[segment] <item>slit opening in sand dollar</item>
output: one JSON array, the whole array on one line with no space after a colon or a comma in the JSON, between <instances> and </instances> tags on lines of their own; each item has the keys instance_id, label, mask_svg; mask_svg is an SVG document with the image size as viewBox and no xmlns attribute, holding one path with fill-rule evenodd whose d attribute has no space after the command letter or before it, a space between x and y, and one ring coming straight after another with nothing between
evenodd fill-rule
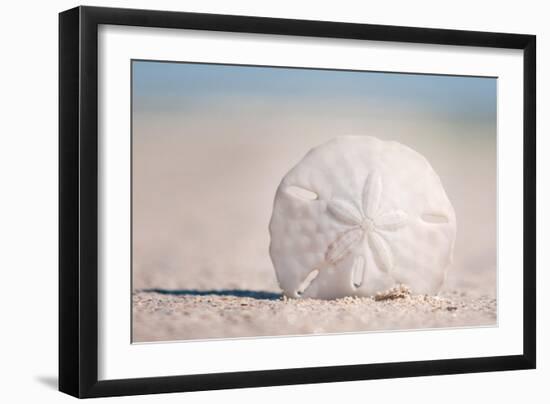
<instances>
[{"instance_id":1,"label":"slit opening in sand dollar","mask_svg":"<svg viewBox=\"0 0 550 404\"><path fill-rule=\"evenodd\" d=\"M296 198L303 200L310 201L317 200L318 198L318 194L312 191L302 187L298 186L290 186L285 189L285 190L288 194Z\"/></svg>"},{"instance_id":2,"label":"slit opening in sand dollar","mask_svg":"<svg viewBox=\"0 0 550 404\"><path fill-rule=\"evenodd\" d=\"M352 265L352 282L354 287L357 288L361 287L363 283L364 279L365 267L365 262L364 257L360 256L359 256L354 259L354 261Z\"/></svg>"},{"instance_id":3,"label":"slit opening in sand dollar","mask_svg":"<svg viewBox=\"0 0 550 404\"><path fill-rule=\"evenodd\" d=\"M439 213L425 213L421 215L421 218L424 222L436 224L449 223L449 219L448 218L445 214Z\"/></svg>"},{"instance_id":4,"label":"slit opening in sand dollar","mask_svg":"<svg viewBox=\"0 0 550 404\"><path fill-rule=\"evenodd\" d=\"M296 292L297 295L300 296L308 289L312 282L316 279L319 274L319 269L315 269L311 271L301 283L298 288Z\"/></svg>"}]
</instances>

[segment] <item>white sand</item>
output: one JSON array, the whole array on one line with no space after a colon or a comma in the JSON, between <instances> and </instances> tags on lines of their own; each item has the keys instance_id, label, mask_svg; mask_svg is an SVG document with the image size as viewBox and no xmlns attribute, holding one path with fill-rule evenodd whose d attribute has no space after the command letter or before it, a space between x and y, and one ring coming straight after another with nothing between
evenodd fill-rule
<instances>
[{"instance_id":1,"label":"white sand","mask_svg":"<svg viewBox=\"0 0 550 404\"><path fill-rule=\"evenodd\" d=\"M372 299L347 299L332 301L282 300L268 251L269 241L268 227L275 189L286 170L302 157L309 146L323 142L329 134L314 136L315 131L290 132L283 138L273 135L241 137L236 133L202 134L195 138L179 133L157 136L162 130L145 129L142 134L138 127L134 143L133 268L133 333L135 341L155 341L206 338L215 338L419 328L496 325L496 267L494 173L492 166L483 171L480 164L487 164L485 153L476 158L472 153L480 148L467 144L462 148L454 148L446 154L431 154L428 148L405 141L429 157L440 174L457 212L458 230L454 264L449 270L442 298L416 296L403 299L377 302ZM458 162L451 164L446 160L455 155L468 161L468 165ZM420 139L420 132L411 134L409 140ZM163 293L145 292L156 288ZM439 161L432 156L443 156Z\"/></svg>"},{"instance_id":2,"label":"white sand","mask_svg":"<svg viewBox=\"0 0 550 404\"><path fill-rule=\"evenodd\" d=\"M465 293L447 292L434 296L399 294L394 298L380 300L372 298L347 298L330 301L307 299L286 299L275 293L248 293L241 291L212 291L203 295L195 295L193 291L165 292L136 292L133 297L134 309L134 342L216 338L336 333L384 330L494 325L496 318L496 299L485 296L473 296Z\"/></svg>"}]
</instances>

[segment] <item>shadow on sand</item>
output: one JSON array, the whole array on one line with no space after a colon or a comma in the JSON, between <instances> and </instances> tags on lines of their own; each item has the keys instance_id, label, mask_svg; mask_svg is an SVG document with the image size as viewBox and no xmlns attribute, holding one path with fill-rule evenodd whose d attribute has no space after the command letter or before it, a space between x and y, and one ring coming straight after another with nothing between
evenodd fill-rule
<instances>
[{"instance_id":1,"label":"shadow on sand","mask_svg":"<svg viewBox=\"0 0 550 404\"><path fill-rule=\"evenodd\" d=\"M273 292L235 289L206 290L190 289L174 289L150 288L148 289L141 289L137 292L159 293L160 294L178 296L206 296L210 295L221 296L245 297L262 300L277 300L281 298L282 294Z\"/></svg>"}]
</instances>

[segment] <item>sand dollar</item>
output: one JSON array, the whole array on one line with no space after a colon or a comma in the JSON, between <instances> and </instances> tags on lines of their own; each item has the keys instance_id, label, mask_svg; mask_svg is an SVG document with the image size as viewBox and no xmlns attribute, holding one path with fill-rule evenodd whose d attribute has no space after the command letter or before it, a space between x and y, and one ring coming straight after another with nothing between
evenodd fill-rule
<instances>
[{"instance_id":1,"label":"sand dollar","mask_svg":"<svg viewBox=\"0 0 550 404\"><path fill-rule=\"evenodd\" d=\"M415 293L436 293L444 281L446 271L452 260L456 231L455 212L438 176L425 158L411 148L393 141L384 141L368 136L347 136L336 138L309 151L301 161L285 175L277 189L270 226L270 253L281 289L290 297L335 298L347 296L371 296L400 284L406 284Z\"/></svg>"}]
</instances>

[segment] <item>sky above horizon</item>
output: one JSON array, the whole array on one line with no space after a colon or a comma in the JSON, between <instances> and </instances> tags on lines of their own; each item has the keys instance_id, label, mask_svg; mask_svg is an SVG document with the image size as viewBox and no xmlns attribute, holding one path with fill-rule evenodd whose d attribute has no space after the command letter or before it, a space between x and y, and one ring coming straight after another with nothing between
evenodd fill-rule
<instances>
[{"instance_id":1,"label":"sky above horizon","mask_svg":"<svg viewBox=\"0 0 550 404\"><path fill-rule=\"evenodd\" d=\"M405 110L423 111L442 119L454 119L481 122L494 122L496 118L496 100L497 82L496 78L371 72L271 67L144 61L133 61L133 104L134 112L148 115L178 113L209 107L215 110L224 105L236 102L247 102L254 106L277 108L282 104L320 106L327 109L341 107L346 104L393 105Z\"/></svg>"}]
</instances>

